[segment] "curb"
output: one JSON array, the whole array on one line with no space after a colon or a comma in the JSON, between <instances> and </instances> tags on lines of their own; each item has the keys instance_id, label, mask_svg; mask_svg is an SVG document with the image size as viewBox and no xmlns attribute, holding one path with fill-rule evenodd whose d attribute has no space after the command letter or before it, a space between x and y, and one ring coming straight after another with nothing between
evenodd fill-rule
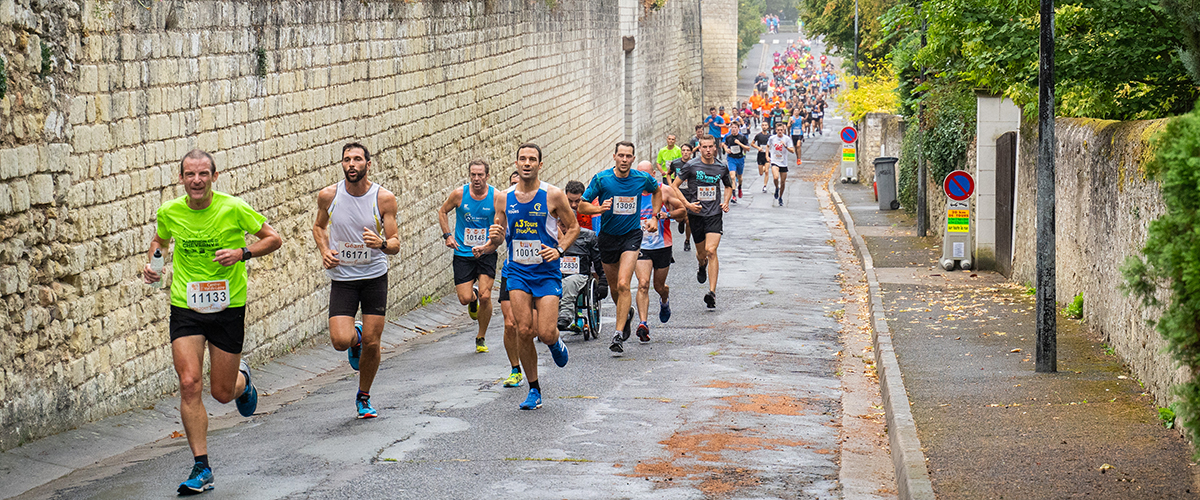
<instances>
[{"instance_id":1,"label":"curb","mask_svg":"<svg viewBox=\"0 0 1200 500\"><path fill-rule=\"evenodd\" d=\"M921 448L909 402L893 347L890 329L883 315L884 307L881 290L876 276L872 258L863 239L857 232L852 218L840 195L836 190L834 179L829 180L829 190L842 220L861 259L861 263L868 282L870 300L868 305L875 358L883 402L885 409L890 448L893 461L899 498L903 500L931 500L935 498L924 455Z\"/></svg>"}]
</instances>

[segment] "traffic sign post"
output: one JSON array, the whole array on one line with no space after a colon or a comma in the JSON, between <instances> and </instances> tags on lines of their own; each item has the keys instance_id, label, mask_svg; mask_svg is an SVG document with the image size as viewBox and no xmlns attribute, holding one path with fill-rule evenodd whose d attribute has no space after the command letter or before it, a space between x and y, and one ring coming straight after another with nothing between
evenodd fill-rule
<instances>
[{"instance_id":1,"label":"traffic sign post","mask_svg":"<svg viewBox=\"0 0 1200 500\"><path fill-rule=\"evenodd\" d=\"M974 194L975 184L973 177L965 171L957 170L949 174L943 182L944 191L947 197L947 213L945 229L943 237L943 251L939 264L947 271L953 270L956 264L962 269L971 269L973 265L973 250L971 242L972 227L970 209L970 197Z\"/></svg>"},{"instance_id":2,"label":"traffic sign post","mask_svg":"<svg viewBox=\"0 0 1200 500\"><path fill-rule=\"evenodd\" d=\"M857 134L857 130L851 126L847 126L841 130L840 137L843 142L842 151L841 171L842 175L841 180L842 184L849 183L853 183L857 184L859 181L857 173L857 153L856 148Z\"/></svg>"}]
</instances>

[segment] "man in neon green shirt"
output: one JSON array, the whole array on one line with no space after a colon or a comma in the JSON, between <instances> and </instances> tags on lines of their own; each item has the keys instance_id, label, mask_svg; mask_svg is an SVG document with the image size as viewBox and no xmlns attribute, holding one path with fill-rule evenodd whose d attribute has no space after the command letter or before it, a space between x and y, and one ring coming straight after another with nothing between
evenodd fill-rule
<instances>
[{"instance_id":1,"label":"man in neon green shirt","mask_svg":"<svg viewBox=\"0 0 1200 500\"><path fill-rule=\"evenodd\" d=\"M170 300L170 334L174 363L180 382L180 411L187 439L195 460L190 477L177 488L180 494L202 493L213 487L213 475L208 463L206 436L208 420L202 399L204 354L207 343L210 360L210 383L212 397L222 403L236 400L239 413L249 418L256 410L257 392L252 383L248 365L240 359L243 345L247 283L246 260L268 254L281 246L280 236L244 200L212 189L218 175L215 163L207 152L193 149L181 161L180 181L185 195L167 202L157 210L157 231L150 244L148 256L167 251L170 239L175 240ZM163 276L148 263L142 271L146 284L158 282ZM244 236L253 233L259 240L246 247Z\"/></svg>"},{"instance_id":2,"label":"man in neon green shirt","mask_svg":"<svg viewBox=\"0 0 1200 500\"><path fill-rule=\"evenodd\" d=\"M673 161L682 157L681 148L676 145L676 136L670 133L667 137L667 146L658 151L656 162L659 169L664 175L668 173L669 167Z\"/></svg>"}]
</instances>

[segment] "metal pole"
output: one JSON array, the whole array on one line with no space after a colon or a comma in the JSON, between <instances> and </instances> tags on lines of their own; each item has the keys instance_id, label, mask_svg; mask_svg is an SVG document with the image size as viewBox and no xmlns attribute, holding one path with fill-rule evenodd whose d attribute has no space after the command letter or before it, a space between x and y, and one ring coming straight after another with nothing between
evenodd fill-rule
<instances>
[{"instance_id":1,"label":"metal pole","mask_svg":"<svg viewBox=\"0 0 1200 500\"><path fill-rule=\"evenodd\" d=\"M917 232L919 237L927 236L929 225L928 211L927 174L927 169L925 155L925 110L924 95L922 95L918 115L919 147L917 185ZM925 47L927 42L926 35L927 24L922 14L922 5L917 3L917 16L922 19L921 32L921 48ZM924 67L922 70L921 81L925 81L926 76Z\"/></svg>"},{"instance_id":2,"label":"metal pole","mask_svg":"<svg viewBox=\"0 0 1200 500\"><path fill-rule=\"evenodd\" d=\"M860 75L859 70L858 56L859 42L859 5L858 0L855 0L854 36L854 77L855 75L854 89L859 89L859 84L858 80Z\"/></svg>"},{"instance_id":3,"label":"metal pole","mask_svg":"<svg viewBox=\"0 0 1200 500\"><path fill-rule=\"evenodd\" d=\"M1037 162L1037 204L1036 321L1036 349L1035 372L1056 372L1056 309L1055 188L1055 131L1054 72L1055 62L1054 7L1053 0L1041 0L1040 23L1039 102L1038 106L1039 128L1039 140Z\"/></svg>"}]
</instances>

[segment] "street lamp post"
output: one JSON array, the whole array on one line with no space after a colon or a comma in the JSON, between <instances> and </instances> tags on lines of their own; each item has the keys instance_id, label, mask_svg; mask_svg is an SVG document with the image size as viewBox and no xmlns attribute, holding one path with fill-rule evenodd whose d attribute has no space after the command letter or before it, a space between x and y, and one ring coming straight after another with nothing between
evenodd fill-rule
<instances>
[{"instance_id":1,"label":"street lamp post","mask_svg":"<svg viewBox=\"0 0 1200 500\"><path fill-rule=\"evenodd\" d=\"M1056 372L1056 318L1055 165L1055 104L1054 99L1055 71L1054 0L1041 0L1040 17L1040 43L1038 116L1039 138L1036 180L1037 188L1036 249L1036 341L1035 372Z\"/></svg>"}]
</instances>

